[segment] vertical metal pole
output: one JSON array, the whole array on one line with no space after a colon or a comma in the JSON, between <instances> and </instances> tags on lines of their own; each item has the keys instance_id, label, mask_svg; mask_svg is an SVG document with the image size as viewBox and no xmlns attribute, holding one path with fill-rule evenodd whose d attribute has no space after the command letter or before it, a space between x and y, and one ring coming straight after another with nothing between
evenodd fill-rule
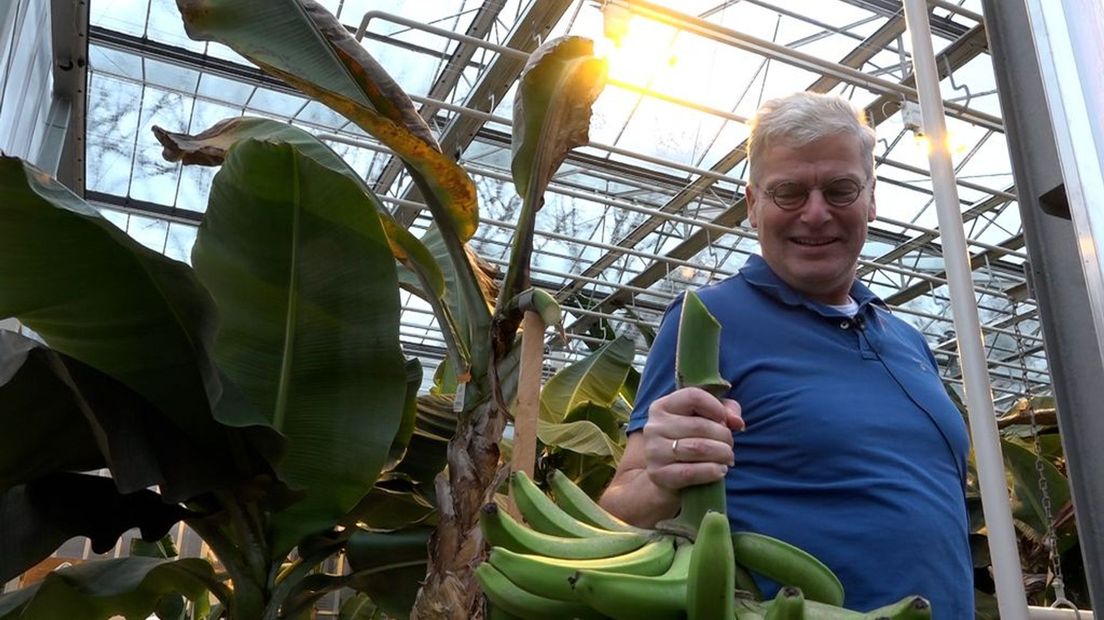
<instances>
[{"instance_id":1,"label":"vertical metal pole","mask_svg":"<svg viewBox=\"0 0 1104 620\"><path fill-rule=\"evenodd\" d=\"M995 581L1000 617L1004 620L1027 620L1027 605L996 423L984 346L973 288L967 248L949 148L927 6L925 0L904 0L907 27L912 45L914 71L921 109L924 129L930 141L929 160L952 305L953 318L958 340L969 418Z\"/></svg>"}]
</instances>

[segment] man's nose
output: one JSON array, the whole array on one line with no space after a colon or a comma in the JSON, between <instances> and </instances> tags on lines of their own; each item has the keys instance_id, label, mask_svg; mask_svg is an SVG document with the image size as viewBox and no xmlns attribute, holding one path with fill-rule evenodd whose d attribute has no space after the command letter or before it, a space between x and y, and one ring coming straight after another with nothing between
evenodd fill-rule
<instances>
[{"instance_id":1,"label":"man's nose","mask_svg":"<svg viewBox=\"0 0 1104 620\"><path fill-rule=\"evenodd\" d=\"M819 188L812 188L806 201L801 210L801 218L802 222L810 224L818 224L823 223L831 219L831 205L826 201L822 192Z\"/></svg>"}]
</instances>

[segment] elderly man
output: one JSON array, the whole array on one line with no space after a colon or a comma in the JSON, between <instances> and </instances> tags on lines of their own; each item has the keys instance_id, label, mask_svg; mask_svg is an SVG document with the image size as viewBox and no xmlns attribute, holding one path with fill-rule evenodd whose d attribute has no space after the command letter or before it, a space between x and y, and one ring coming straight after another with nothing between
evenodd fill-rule
<instances>
[{"instance_id":1,"label":"elderly man","mask_svg":"<svg viewBox=\"0 0 1104 620\"><path fill-rule=\"evenodd\" d=\"M721 372L733 384L727 400L719 401L697 388L675 390L674 356L679 300L669 308L644 369L624 456L601 504L631 523L648 526L677 512L681 488L725 478L731 528L774 535L814 554L836 572L846 588L846 607L865 611L917 593L931 600L935 618L973 618L973 584L964 489L968 440L964 421L944 390L934 359L921 333L893 315L869 289L855 279L857 261L875 212L873 161L874 133L854 106L838 97L800 93L765 103L752 123L747 200L750 224L757 229L762 256L752 256L738 274L700 290L702 300L722 324ZM772 596L778 585L762 583L765 595Z\"/></svg>"}]
</instances>

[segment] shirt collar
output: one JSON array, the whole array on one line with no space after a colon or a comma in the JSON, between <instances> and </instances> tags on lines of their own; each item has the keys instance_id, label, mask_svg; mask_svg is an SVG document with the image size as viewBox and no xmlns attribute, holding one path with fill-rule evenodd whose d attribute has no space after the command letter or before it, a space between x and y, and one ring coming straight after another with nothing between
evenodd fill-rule
<instances>
[{"instance_id":1,"label":"shirt collar","mask_svg":"<svg viewBox=\"0 0 1104 620\"><path fill-rule=\"evenodd\" d=\"M826 316L837 316L838 312L829 306L813 301L793 289L774 273L767 263L760 255L752 254L740 271L741 276L752 286L771 297L785 304L793 306L804 306L817 313ZM885 302L879 298L867 287L856 279L852 284L849 293L858 304L858 313L863 312L866 306L871 303L886 306Z\"/></svg>"}]
</instances>

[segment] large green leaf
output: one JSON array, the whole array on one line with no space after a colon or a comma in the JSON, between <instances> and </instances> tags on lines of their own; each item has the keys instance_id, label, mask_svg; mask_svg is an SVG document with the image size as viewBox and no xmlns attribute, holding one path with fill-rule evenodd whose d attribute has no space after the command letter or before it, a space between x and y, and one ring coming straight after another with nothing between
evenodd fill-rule
<instances>
[{"instance_id":1,"label":"large green leaf","mask_svg":"<svg viewBox=\"0 0 1104 620\"><path fill-rule=\"evenodd\" d=\"M606 63L593 55L593 41L580 37L563 37L546 42L533 52L522 72L514 101L511 169L515 185L523 201L505 280L499 300L499 307L530 286L529 268L536 214L543 204L543 193L555 171L574 147L587 144L592 105L605 84Z\"/></svg>"},{"instance_id":2,"label":"large green leaf","mask_svg":"<svg viewBox=\"0 0 1104 620\"><path fill-rule=\"evenodd\" d=\"M594 56L592 40L575 36L549 40L532 53L520 77L519 92L514 101L511 169L518 192L528 202L538 203L552 175L573 148L588 143L592 105L605 86L607 67L605 61Z\"/></svg>"},{"instance_id":3,"label":"large green leaf","mask_svg":"<svg viewBox=\"0 0 1104 620\"><path fill-rule=\"evenodd\" d=\"M0 490L59 471L84 471L109 467L119 492L128 493L156 485L170 501L183 501L225 484L229 469L213 459L207 449L176 430L156 409L127 386L79 361L52 350L38 342L13 333L0 331L0 423L21 431L0 436Z\"/></svg>"},{"instance_id":4,"label":"large green leaf","mask_svg":"<svg viewBox=\"0 0 1104 620\"><path fill-rule=\"evenodd\" d=\"M177 0L189 36L197 40L213 40L226 44L271 74L275 75L344 115L391 148L426 182L440 208L434 217L444 217L452 234L465 242L474 233L478 220L475 190L470 178L454 161L444 156L407 96L337 20L318 4L308 0Z\"/></svg>"},{"instance_id":5,"label":"large green leaf","mask_svg":"<svg viewBox=\"0 0 1104 620\"><path fill-rule=\"evenodd\" d=\"M611 408L617 400L635 356L634 341L630 336L622 336L604 345L580 361L565 367L548 380L540 394L540 418L548 422L562 422L569 413L584 403L590 403L598 407Z\"/></svg>"},{"instance_id":6,"label":"large green leaf","mask_svg":"<svg viewBox=\"0 0 1104 620\"><path fill-rule=\"evenodd\" d=\"M413 180L425 197L437 226L441 228L451 262L461 276L456 294L472 309L477 309L482 297L462 244L472 237L478 224L478 206L474 183L457 163L440 152L408 98L334 17L312 0L177 0L189 37L222 42L271 73L346 116L395 152L410 170ZM489 312L461 330L459 347L472 353L463 362L482 381L488 364L486 332L490 324ZM482 389L470 391L472 403L483 397ZM448 316L439 316L447 324Z\"/></svg>"},{"instance_id":7,"label":"large green leaf","mask_svg":"<svg viewBox=\"0 0 1104 620\"><path fill-rule=\"evenodd\" d=\"M361 187L368 202L379 214L393 254L416 275L418 284L436 298L443 296L445 283L437 261L416 237L399 224L355 171L328 146L309 133L286 123L261 118L237 117L224 120L196 135L172 133L154 125L153 132L164 148L163 157L169 161L210 166L221 165L229 149L238 142L250 138L268 141L292 144L305 156L324 166L351 179Z\"/></svg>"},{"instance_id":8,"label":"large green leaf","mask_svg":"<svg viewBox=\"0 0 1104 620\"><path fill-rule=\"evenodd\" d=\"M212 302L185 265L162 256L136 243L61 185L37 169L14 158L0 158L0 191L5 197L0 212L0 317L14 316L40 334L54 348L117 377L163 409L188 433L201 424L195 412L207 410L219 397L219 380L208 351L214 327Z\"/></svg>"},{"instance_id":9,"label":"large green leaf","mask_svg":"<svg viewBox=\"0 0 1104 620\"><path fill-rule=\"evenodd\" d=\"M192 600L207 596L207 584L215 579L211 565L200 559L167 560L143 557L130 557L118 559L89 562L51 572L43 581L30 587L0 596L0 620L55 620L63 618L73 620L104 620L121 614L128 620L144 620L156 609L163 596L179 593Z\"/></svg>"},{"instance_id":10,"label":"large green leaf","mask_svg":"<svg viewBox=\"0 0 1104 620\"><path fill-rule=\"evenodd\" d=\"M540 419L538 423L538 438L543 444L582 454L610 458L616 466L624 452L624 447L618 442L605 433L599 426L588 420L582 420L557 424Z\"/></svg>"},{"instance_id":11,"label":"large green leaf","mask_svg":"<svg viewBox=\"0 0 1104 620\"><path fill-rule=\"evenodd\" d=\"M399 480L391 480L377 485L352 512L358 523L373 530L387 531L405 528L415 524L429 524L434 520L436 507L424 494L421 486Z\"/></svg>"},{"instance_id":12,"label":"large green leaf","mask_svg":"<svg viewBox=\"0 0 1104 620\"><path fill-rule=\"evenodd\" d=\"M66 382L68 375L61 355L50 350L40 343L12 332L0 331L0 426L20 431L0 433L0 491L56 471L72 470L77 471L99 469L105 465L105 460L98 448L90 426L82 415L74 393ZM102 374L102 381L118 384ZM5 535L0 531L0 546Z\"/></svg>"},{"instance_id":13,"label":"large green leaf","mask_svg":"<svg viewBox=\"0 0 1104 620\"><path fill-rule=\"evenodd\" d=\"M393 470L404 458L416 429L417 419L417 398L422 379L423 370L420 361L416 358L410 358L405 361L406 377L406 388L403 412L398 430L395 435L389 453L389 457L383 468L386 471Z\"/></svg>"},{"instance_id":14,"label":"large green leaf","mask_svg":"<svg viewBox=\"0 0 1104 620\"><path fill-rule=\"evenodd\" d=\"M467 369L470 364L470 344L472 337L469 329L464 329L473 313L463 309L463 300L455 292L460 290L457 272L436 228L432 228L427 238L435 242L432 255L426 245L398 222L356 172L330 148L310 134L293 126L268 119L240 117L224 120L197 135L173 133L155 126L153 132L164 148L163 155L166 160L201 165L221 165L232 145L250 138L272 142L292 144L305 156L324 166L353 180L362 190L368 203L376 209L393 255L405 267L400 273L400 283L421 295L431 306L438 317L443 336L456 365ZM465 247L481 287L489 279L479 268L478 257ZM448 290L454 291L446 297L446 282L441 265L446 266ZM488 313L479 307L483 316Z\"/></svg>"},{"instance_id":15,"label":"large green leaf","mask_svg":"<svg viewBox=\"0 0 1104 620\"><path fill-rule=\"evenodd\" d=\"M122 382L152 405L182 440L201 447L203 461L192 464L199 485L186 489L166 488L166 493L177 498L237 482L254 475L264 467L252 460L251 446L263 450L269 459L277 458L280 440L257 415L233 402L234 390L221 380L210 353L216 323L212 301L187 265L165 257L140 245L45 173L15 158L0 157L0 280L0 317L15 316L38 333L55 349Z\"/></svg>"},{"instance_id":16,"label":"large green leaf","mask_svg":"<svg viewBox=\"0 0 1104 620\"><path fill-rule=\"evenodd\" d=\"M359 530L351 536L347 549L347 556L355 577L351 584L356 590L366 593L384 611L397 617L406 617L412 607L420 582L424 580L428 553L427 545L434 528L416 527L387 533Z\"/></svg>"},{"instance_id":17,"label":"large green leaf","mask_svg":"<svg viewBox=\"0 0 1104 620\"><path fill-rule=\"evenodd\" d=\"M145 540L157 540L166 534L170 527L188 515L187 511L176 505L164 503L159 495L151 491L143 490L125 495L118 492L110 478L74 473L54 473L0 492L0 523L4 524L0 537L0 581L6 582L45 558L65 541L77 536L88 536L95 553L104 553L113 547L121 534L132 527L139 527Z\"/></svg>"},{"instance_id":18,"label":"large green leaf","mask_svg":"<svg viewBox=\"0 0 1104 620\"><path fill-rule=\"evenodd\" d=\"M192 253L196 271L215 299L221 318L216 351L220 366L239 385L259 412L289 439L287 453L278 468L288 481L306 490L306 497L274 516L274 553L281 556L304 535L330 527L373 488L403 417L407 380L398 338L400 306L395 265L376 214L355 182L301 154L295 146L247 140L234 147L214 180L208 209Z\"/></svg>"},{"instance_id":19,"label":"large green leaf","mask_svg":"<svg viewBox=\"0 0 1104 620\"><path fill-rule=\"evenodd\" d=\"M585 420L597 425L603 432L616 441L619 439L624 440L624 434L621 430L621 425L625 421L620 413L611 407L606 407L590 402L584 402L568 413L563 422L567 423Z\"/></svg>"},{"instance_id":20,"label":"large green leaf","mask_svg":"<svg viewBox=\"0 0 1104 620\"><path fill-rule=\"evenodd\" d=\"M463 246L463 252L468 264L468 269L457 270L450 256L451 249L439 227L432 224L420 240L440 267L443 275L445 293L441 296L442 305L438 306L435 299L428 294L417 273L408 267L400 272L400 284L406 289L420 296L432 305L447 339L451 337L456 340L460 349L459 364L450 357L448 369L459 368L461 372L468 372L473 343L487 338L479 331L485 328L498 289L494 279L498 270L485 261L467 246ZM469 277L474 277L479 296L464 294L469 286ZM457 371L452 370L448 379L455 384Z\"/></svg>"},{"instance_id":21,"label":"large green leaf","mask_svg":"<svg viewBox=\"0 0 1104 620\"><path fill-rule=\"evenodd\" d=\"M411 481L422 484L431 484L438 473L443 470L447 462L447 444L454 434L456 426L456 413L452 410L453 399L443 396L423 395L417 397L416 406L415 430L410 440L406 454L400 463L394 468L394 472L408 477Z\"/></svg>"}]
</instances>

